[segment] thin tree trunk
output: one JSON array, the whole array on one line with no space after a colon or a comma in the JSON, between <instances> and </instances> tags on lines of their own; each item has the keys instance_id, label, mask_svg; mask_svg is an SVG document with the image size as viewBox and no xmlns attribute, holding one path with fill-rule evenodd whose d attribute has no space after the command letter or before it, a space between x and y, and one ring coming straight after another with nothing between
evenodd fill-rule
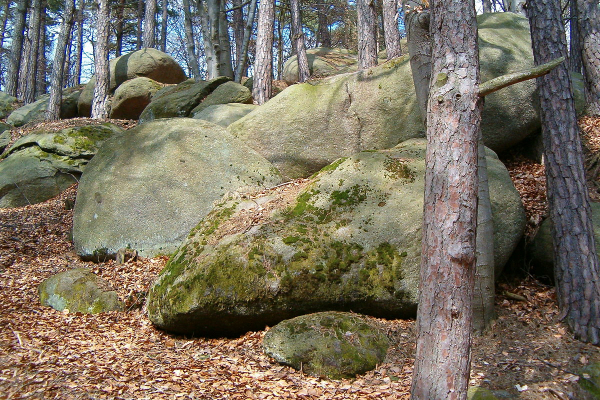
<instances>
[{"instance_id":1,"label":"thin tree trunk","mask_svg":"<svg viewBox=\"0 0 600 400\"><path fill-rule=\"evenodd\" d=\"M567 67L563 62L551 72L537 80L540 102L549 209L553 224L554 264L558 303L561 314L578 339L594 344L600 344L600 270L595 247L593 227L578 127L570 77ZM534 62L538 65L566 55L566 40L561 18L560 0L529 0L527 10L530 22Z\"/></svg>"},{"instance_id":2,"label":"thin tree trunk","mask_svg":"<svg viewBox=\"0 0 600 400\"><path fill-rule=\"evenodd\" d=\"M600 10L597 0L577 0L579 20L580 43L581 42L584 76L586 100L588 104L588 113L595 115L600 115Z\"/></svg>"},{"instance_id":3,"label":"thin tree trunk","mask_svg":"<svg viewBox=\"0 0 600 400\"><path fill-rule=\"evenodd\" d=\"M490 0L482 0L483 10L484 13L488 13L492 12L492 1Z\"/></svg>"},{"instance_id":4,"label":"thin tree trunk","mask_svg":"<svg viewBox=\"0 0 600 400\"><path fill-rule=\"evenodd\" d=\"M125 0L119 0L119 3L117 7L117 12L115 26L116 24L115 31L116 47L115 52L115 56L118 57L122 55L123 40L124 32L124 16Z\"/></svg>"},{"instance_id":5,"label":"thin tree trunk","mask_svg":"<svg viewBox=\"0 0 600 400\"><path fill-rule=\"evenodd\" d=\"M156 17L156 13L157 7L156 0L146 0L146 6L144 18L144 27L143 44L145 48L155 48L155 37Z\"/></svg>"},{"instance_id":6,"label":"thin tree trunk","mask_svg":"<svg viewBox=\"0 0 600 400\"><path fill-rule=\"evenodd\" d=\"M432 77L428 107L425 194L420 287L417 320L417 350L411 395L411 399L436 400L466 399L469 378L472 323L472 299L475 273L478 176L477 178L478 141L482 103L477 92L479 76L477 33L474 2L448 2L438 0L431 3L431 28L433 39Z\"/></svg>"},{"instance_id":7,"label":"thin tree trunk","mask_svg":"<svg viewBox=\"0 0 600 400\"><path fill-rule=\"evenodd\" d=\"M284 13L283 8L277 15L277 43L278 41L277 48L277 67L276 71L277 71L276 79L280 81L282 76L283 62L283 37Z\"/></svg>"},{"instance_id":8,"label":"thin tree trunk","mask_svg":"<svg viewBox=\"0 0 600 400\"><path fill-rule=\"evenodd\" d=\"M377 27L376 23L377 19L375 8L374 0L357 0L358 34L358 67L360 70L369 68L377 65Z\"/></svg>"},{"instance_id":9,"label":"thin tree trunk","mask_svg":"<svg viewBox=\"0 0 600 400\"><path fill-rule=\"evenodd\" d=\"M217 29L211 27L211 12L214 16L214 5L207 4L206 0L198 0L198 4L201 24L200 25L202 33L205 60L206 64L206 71L207 79L212 79L218 76L218 66L217 57L215 53L215 49L212 41L213 29ZM214 2L217 0L208 0L210 2ZM217 36L216 41L218 38L218 34Z\"/></svg>"},{"instance_id":10,"label":"thin tree trunk","mask_svg":"<svg viewBox=\"0 0 600 400\"><path fill-rule=\"evenodd\" d=\"M254 24L257 6L257 0L251 0L249 8L245 27L244 28L244 35L243 46L241 52L241 57L236 67L235 76L235 81L239 83L246 70L247 57L249 46L250 39L252 32L252 28Z\"/></svg>"},{"instance_id":11,"label":"thin tree trunk","mask_svg":"<svg viewBox=\"0 0 600 400\"><path fill-rule=\"evenodd\" d=\"M272 84L273 78L272 69L274 26L274 0L261 0L259 7L258 28L256 42L256 58L254 68L253 93L254 99L260 106L269 100L272 94Z\"/></svg>"},{"instance_id":12,"label":"thin tree trunk","mask_svg":"<svg viewBox=\"0 0 600 400\"><path fill-rule=\"evenodd\" d=\"M389 60L401 56L402 52L400 44L400 36L397 17L398 17L398 0L383 0L382 4L383 8L383 16L384 36L388 61Z\"/></svg>"},{"instance_id":13,"label":"thin tree trunk","mask_svg":"<svg viewBox=\"0 0 600 400\"><path fill-rule=\"evenodd\" d=\"M97 39L95 49L95 85L92 106L91 117L97 119L103 119L107 118L109 113L108 106L109 70L108 50L109 38L109 26L110 16L108 0L98 0L97 23Z\"/></svg>"},{"instance_id":14,"label":"thin tree trunk","mask_svg":"<svg viewBox=\"0 0 600 400\"><path fill-rule=\"evenodd\" d=\"M72 44L72 36L73 28L74 12L70 28L68 33L67 44L65 50L65 59L63 67L63 73L62 77L63 87L67 87L71 77L71 66ZM77 0L72 0L75 1Z\"/></svg>"},{"instance_id":15,"label":"thin tree trunk","mask_svg":"<svg viewBox=\"0 0 600 400\"><path fill-rule=\"evenodd\" d=\"M4 40L6 29L7 23L10 13L10 6L12 2L13 1L7 0L3 2L5 3L5 5L0 23L0 52L4 54Z\"/></svg>"},{"instance_id":16,"label":"thin tree trunk","mask_svg":"<svg viewBox=\"0 0 600 400\"><path fill-rule=\"evenodd\" d=\"M167 46L167 33L168 11L168 0L162 0L162 5L161 28L161 51L166 52Z\"/></svg>"},{"instance_id":17,"label":"thin tree trunk","mask_svg":"<svg viewBox=\"0 0 600 400\"><path fill-rule=\"evenodd\" d=\"M233 0L232 3L234 8L232 18L234 38L235 48L235 53L236 69L237 71L237 66L242 58L241 54L244 40L244 18L243 13L242 0Z\"/></svg>"},{"instance_id":18,"label":"thin tree trunk","mask_svg":"<svg viewBox=\"0 0 600 400\"><path fill-rule=\"evenodd\" d=\"M31 73L26 74L26 80L24 100L26 104L31 103L35 101L37 72L38 52L40 36L40 30L42 10L41 8L42 2L41 0L33 0L32 7L32 12L30 20L30 41L31 39L30 47L31 51L29 55L28 64Z\"/></svg>"},{"instance_id":19,"label":"thin tree trunk","mask_svg":"<svg viewBox=\"0 0 600 400\"><path fill-rule=\"evenodd\" d=\"M82 56L83 56L83 24L84 14L85 0L79 0L79 6L77 12L77 28L76 49L73 85L76 86L80 84L81 82Z\"/></svg>"},{"instance_id":20,"label":"thin tree trunk","mask_svg":"<svg viewBox=\"0 0 600 400\"><path fill-rule=\"evenodd\" d=\"M577 0L570 0L569 4L570 10L570 18L569 22L570 32L570 41L569 64L569 69L574 72L581 73L582 71L582 56L581 43L579 35L579 20L577 4Z\"/></svg>"},{"instance_id":21,"label":"thin tree trunk","mask_svg":"<svg viewBox=\"0 0 600 400\"><path fill-rule=\"evenodd\" d=\"M193 76L197 79L200 79L201 75L197 57L195 49L195 44L193 31L190 5L189 0L183 0L184 22L184 27L186 38L186 49L188 58L188 62Z\"/></svg>"},{"instance_id":22,"label":"thin tree trunk","mask_svg":"<svg viewBox=\"0 0 600 400\"><path fill-rule=\"evenodd\" d=\"M144 0L138 0L137 17L137 34L136 49L139 50L142 48L143 44L143 38L142 23L144 18L144 14L145 4Z\"/></svg>"},{"instance_id":23,"label":"thin tree trunk","mask_svg":"<svg viewBox=\"0 0 600 400\"><path fill-rule=\"evenodd\" d=\"M298 69L298 82L302 83L309 79L310 73L306 51L300 7L298 0L290 0L292 25L292 30L297 57Z\"/></svg>"},{"instance_id":24,"label":"thin tree trunk","mask_svg":"<svg viewBox=\"0 0 600 400\"><path fill-rule=\"evenodd\" d=\"M219 3L218 26L218 36L220 51L218 54L218 66L219 76L225 76L233 79L234 75L231 56L231 47L229 31L229 24L225 10L225 0L220 0Z\"/></svg>"},{"instance_id":25,"label":"thin tree trunk","mask_svg":"<svg viewBox=\"0 0 600 400\"><path fill-rule=\"evenodd\" d=\"M21 68L21 61L23 49L23 42L25 25L27 10L28 0L18 0L14 18L13 29L13 36L11 42L11 52L9 60L8 74L7 79L6 92L12 96L17 97L19 76L19 72Z\"/></svg>"},{"instance_id":26,"label":"thin tree trunk","mask_svg":"<svg viewBox=\"0 0 600 400\"><path fill-rule=\"evenodd\" d=\"M47 62L45 50L46 38L47 5L47 1L44 0L42 7L40 34L40 39L38 45L38 57L36 73L37 74L36 83L36 90L35 95L36 99L39 95L47 93Z\"/></svg>"},{"instance_id":27,"label":"thin tree trunk","mask_svg":"<svg viewBox=\"0 0 600 400\"><path fill-rule=\"evenodd\" d=\"M60 114L62 97L63 81L63 66L65 63L66 49L73 20L74 0L66 0L63 20L61 26L61 30L56 45L53 63L50 94L46 116L46 120L56 120L60 119Z\"/></svg>"}]
</instances>

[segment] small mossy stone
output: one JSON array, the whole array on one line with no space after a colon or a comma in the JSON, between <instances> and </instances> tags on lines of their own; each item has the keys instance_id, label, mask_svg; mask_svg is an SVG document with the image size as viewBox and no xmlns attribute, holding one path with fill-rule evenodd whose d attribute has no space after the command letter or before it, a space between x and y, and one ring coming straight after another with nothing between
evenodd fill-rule
<instances>
[{"instance_id":1,"label":"small mossy stone","mask_svg":"<svg viewBox=\"0 0 600 400\"><path fill-rule=\"evenodd\" d=\"M83 268L78 268L59 273L47 279L40 284L38 292L40 297L40 301L42 305L49 306L59 311L69 310L69 312L78 312L88 314L94 314L103 312L123 310L123 304L118 298L117 293L111 289L107 283L87 269Z\"/></svg>"},{"instance_id":2,"label":"small mossy stone","mask_svg":"<svg viewBox=\"0 0 600 400\"><path fill-rule=\"evenodd\" d=\"M580 374L579 385L591 395L593 399L600 399L600 363L592 363L583 368Z\"/></svg>"},{"instance_id":3,"label":"small mossy stone","mask_svg":"<svg viewBox=\"0 0 600 400\"><path fill-rule=\"evenodd\" d=\"M498 399L493 393L493 392L487 389L474 386L476 387L469 387L467 395L467 399L470 400L498 400Z\"/></svg>"},{"instance_id":4,"label":"small mossy stone","mask_svg":"<svg viewBox=\"0 0 600 400\"><path fill-rule=\"evenodd\" d=\"M280 323L269 330L264 337L263 344L265 353L280 363L287 365L311 375L333 379L352 378L375 368L378 364L382 363L389 347L389 340L385 334L357 314L338 312L322 312L297 317Z\"/></svg>"}]
</instances>

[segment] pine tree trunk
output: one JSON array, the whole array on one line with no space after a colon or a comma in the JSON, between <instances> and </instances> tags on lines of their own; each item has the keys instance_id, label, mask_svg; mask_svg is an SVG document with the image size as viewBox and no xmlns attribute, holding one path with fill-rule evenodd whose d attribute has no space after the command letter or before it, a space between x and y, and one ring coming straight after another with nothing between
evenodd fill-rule
<instances>
[{"instance_id":1,"label":"pine tree trunk","mask_svg":"<svg viewBox=\"0 0 600 400\"><path fill-rule=\"evenodd\" d=\"M383 0L383 14L384 36L388 60L394 58L401 56L402 52L400 44L400 37L397 18L398 14L398 0Z\"/></svg>"},{"instance_id":2,"label":"pine tree trunk","mask_svg":"<svg viewBox=\"0 0 600 400\"><path fill-rule=\"evenodd\" d=\"M7 76L6 93L12 96L17 97L18 90L19 74L21 67L21 61L23 49L23 42L26 18L28 2L28 0L17 0L17 7L15 11L13 26L13 35L11 43L11 51L9 59L9 64Z\"/></svg>"},{"instance_id":3,"label":"pine tree trunk","mask_svg":"<svg viewBox=\"0 0 600 400\"><path fill-rule=\"evenodd\" d=\"M40 35L40 39L38 45L38 58L37 65L36 92L35 96L37 99L38 96L47 92L47 61L45 52L46 46L46 32L47 10L47 1L45 0L43 2L41 20Z\"/></svg>"},{"instance_id":4,"label":"pine tree trunk","mask_svg":"<svg viewBox=\"0 0 600 400\"><path fill-rule=\"evenodd\" d=\"M260 105L268 101L272 94L272 83L273 79L272 68L273 50L274 28L274 0L261 0L259 5L258 28L256 42L256 58L254 68L253 93L254 100Z\"/></svg>"},{"instance_id":5,"label":"pine tree trunk","mask_svg":"<svg viewBox=\"0 0 600 400\"><path fill-rule=\"evenodd\" d=\"M580 45L583 50L582 54L584 75L585 89L586 100L588 104L587 112L592 115L600 115L600 9L598 5L598 0L577 0L579 20Z\"/></svg>"},{"instance_id":6,"label":"pine tree trunk","mask_svg":"<svg viewBox=\"0 0 600 400\"><path fill-rule=\"evenodd\" d=\"M290 0L291 14L292 18L292 31L297 58L298 68L298 82L302 83L309 79L310 73L306 51L300 7L298 0Z\"/></svg>"},{"instance_id":7,"label":"pine tree trunk","mask_svg":"<svg viewBox=\"0 0 600 400\"><path fill-rule=\"evenodd\" d=\"M56 120L60 119L60 113L62 97L63 81L63 76L66 53L66 49L73 20L74 0L66 0L65 5L64 15L59 36L56 45L53 63L50 94L46 116L46 120Z\"/></svg>"},{"instance_id":8,"label":"pine tree trunk","mask_svg":"<svg viewBox=\"0 0 600 400\"><path fill-rule=\"evenodd\" d=\"M483 11L484 13L488 13L492 12L492 0L484 0L482 1Z\"/></svg>"},{"instance_id":9,"label":"pine tree trunk","mask_svg":"<svg viewBox=\"0 0 600 400\"><path fill-rule=\"evenodd\" d=\"M284 41L283 36L284 14L284 10L280 10L280 11L277 15L277 47L277 65L276 72L277 70L276 80L282 80L283 58L283 49Z\"/></svg>"},{"instance_id":10,"label":"pine tree trunk","mask_svg":"<svg viewBox=\"0 0 600 400\"><path fill-rule=\"evenodd\" d=\"M239 83L243 75L245 75L248 51L250 39L252 32L252 28L254 24L257 6L257 0L251 0L245 27L244 28L244 35L243 46L241 52L241 57L236 67L235 76L235 81Z\"/></svg>"},{"instance_id":11,"label":"pine tree trunk","mask_svg":"<svg viewBox=\"0 0 600 400\"><path fill-rule=\"evenodd\" d=\"M478 141L482 102L478 95L479 74L477 32L474 4L470 2L449 2L438 0L431 3L431 28L433 39L432 77L428 107L425 198L419 297L417 320L417 351L410 399L435 400L466 399L469 377L472 322L472 300L475 270L475 251L478 181L477 175Z\"/></svg>"},{"instance_id":12,"label":"pine tree trunk","mask_svg":"<svg viewBox=\"0 0 600 400\"><path fill-rule=\"evenodd\" d=\"M191 13L190 5L189 0L183 0L184 22L184 27L186 39L186 48L189 66L191 70L192 74L196 79L200 79L201 75L197 57L196 55Z\"/></svg>"},{"instance_id":13,"label":"pine tree trunk","mask_svg":"<svg viewBox=\"0 0 600 400\"><path fill-rule=\"evenodd\" d=\"M582 73L582 57L581 42L579 36L579 20L577 4L576 0L569 0L570 17L569 21L570 33L570 38L569 65L569 69L574 72L578 73Z\"/></svg>"},{"instance_id":14,"label":"pine tree trunk","mask_svg":"<svg viewBox=\"0 0 600 400\"><path fill-rule=\"evenodd\" d=\"M331 47L331 38L329 30L329 23L328 12L330 5L325 1L317 3L318 28L317 33L317 42L320 47Z\"/></svg>"},{"instance_id":15,"label":"pine tree trunk","mask_svg":"<svg viewBox=\"0 0 600 400\"><path fill-rule=\"evenodd\" d=\"M595 248L594 235L580 139L569 72L566 65L562 63L551 72L537 80L540 102L549 210L553 224L554 264L559 309L577 338L585 342L600 344L600 270ZM538 65L566 55L566 40L561 18L560 0L529 0L527 10L530 22L534 62Z\"/></svg>"},{"instance_id":16,"label":"pine tree trunk","mask_svg":"<svg viewBox=\"0 0 600 400\"><path fill-rule=\"evenodd\" d=\"M219 0L218 29L218 36L220 52L218 54L218 66L219 76L225 76L233 79L234 75L231 56L231 46L229 32L229 24L225 10L225 0Z\"/></svg>"},{"instance_id":17,"label":"pine tree trunk","mask_svg":"<svg viewBox=\"0 0 600 400\"><path fill-rule=\"evenodd\" d=\"M103 119L108 118L109 113L108 106L109 70L108 50L109 40L109 26L110 16L108 0L98 0L97 23L97 39L95 49L95 85L92 106L91 117L95 119Z\"/></svg>"},{"instance_id":18,"label":"pine tree trunk","mask_svg":"<svg viewBox=\"0 0 600 400\"><path fill-rule=\"evenodd\" d=\"M161 28L161 51L165 52L166 54L167 48L167 34L168 12L168 0L162 0L162 5Z\"/></svg>"},{"instance_id":19,"label":"pine tree trunk","mask_svg":"<svg viewBox=\"0 0 600 400\"><path fill-rule=\"evenodd\" d=\"M6 29L7 24L10 13L10 4L13 2L9 0L5 0L3 3L5 4L0 22L0 54L4 54L4 41Z\"/></svg>"},{"instance_id":20,"label":"pine tree trunk","mask_svg":"<svg viewBox=\"0 0 600 400\"><path fill-rule=\"evenodd\" d=\"M79 6L77 10L77 26L76 49L74 66L74 76L73 85L76 86L81 83L81 70L82 66L83 46L83 27L85 0L79 0Z\"/></svg>"},{"instance_id":21,"label":"pine tree trunk","mask_svg":"<svg viewBox=\"0 0 600 400\"><path fill-rule=\"evenodd\" d=\"M211 1L214 3L215 0L198 0L198 5L200 17L200 26L202 33L204 52L204 56L206 64L206 73L207 79L212 79L218 76L218 64L213 45L211 40L212 36L211 19L209 9L212 7L207 3Z\"/></svg>"},{"instance_id":22,"label":"pine tree trunk","mask_svg":"<svg viewBox=\"0 0 600 400\"><path fill-rule=\"evenodd\" d=\"M244 18L243 13L242 0L233 0L232 3L234 8L232 18L233 31L234 35L235 51L236 71L239 63L241 59L241 53L243 45L244 37Z\"/></svg>"},{"instance_id":23,"label":"pine tree trunk","mask_svg":"<svg viewBox=\"0 0 600 400\"><path fill-rule=\"evenodd\" d=\"M30 33L30 41L31 51L29 55L28 64L31 73L26 75L26 80L24 100L26 105L35 101L37 72L38 52L40 36L40 30L42 10L42 0L33 0L32 5L32 12L30 20L30 25L29 29Z\"/></svg>"},{"instance_id":24,"label":"pine tree trunk","mask_svg":"<svg viewBox=\"0 0 600 400\"><path fill-rule=\"evenodd\" d=\"M116 25L115 30L115 37L116 43L115 56L119 58L122 54L123 43L124 29L124 16L125 0L119 0L119 3L117 7L117 12L115 24Z\"/></svg>"},{"instance_id":25,"label":"pine tree trunk","mask_svg":"<svg viewBox=\"0 0 600 400\"><path fill-rule=\"evenodd\" d=\"M144 23L143 46L146 48L155 48L155 37L156 17L156 13L157 7L156 0L146 0L146 5L144 19Z\"/></svg>"},{"instance_id":26,"label":"pine tree trunk","mask_svg":"<svg viewBox=\"0 0 600 400\"><path fill-rule=\"evenodd\" d=\"M357 26L358 32L358 70L367 69L376 65L377 65L377 33L376 16L374 0L357 0L357 14L358 22Z\"/></svg>"},{"instance_id":27,"label":"pine tree trunk","mask_svg":"<svg viewBox=\"0 0 600 400\"><path fill-rule=\"evenodd\" d=\"M69 82L71 78L71 68L72 38L74 14L73 12L73 16L71 19L71 25L68 34L67 42L65 50L65 59L63 67L62 82L63 87L67 87Z\"/></svg>"},{"instance_id":28,"label":"pine tree trunk","mask_svg":"<svg viewBox=\"0 0 600 400\"><path fill-rule=\"evenodd\" d=\"M142 25L144 17L144 14L145 4L144 0L138 0L137 17L137 32L136 49L139 50L142 48L143 44L143 34Z\"/></svg>"}]
</instances>

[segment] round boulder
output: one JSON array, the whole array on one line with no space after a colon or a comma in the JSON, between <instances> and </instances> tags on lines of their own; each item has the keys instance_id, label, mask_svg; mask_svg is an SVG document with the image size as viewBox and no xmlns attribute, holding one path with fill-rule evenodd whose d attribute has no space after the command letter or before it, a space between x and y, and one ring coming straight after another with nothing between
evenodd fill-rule
<instances>
[{"instance_id":1,"label":"round boulder","mask_svg":"<svg viewBox=\"0 0 600 400\"><path fill-rule=\"evenodd\" d=\"M16 127L19 127L32 122L44 122L49 100L49 95L43 95L36 101L18 108L9 115L6 122ZM77 104L78 104L79 97L83 89L83 85L78 87L63 89L60 114L60 118L63 119L75 118L79 116Z\"/></svg>"},{"instance_id":2,"label":"round boulder","mask_svg":"<svg viewBox=\"0 0 600 400\"><path fill-rule=\"evenodd\" d=\"M263 347L266 354L280 363L314 376L333 379L354 378L358 375L374 369L377 365L383 362L390 344L386 335L359 315L350 313L338 312L322 312L297 317L292 319L283 321L270 329L266 334L263 341Z\"/></svg>"},{"instance_id":3,"label":"round boulder","mask_svg":"<svg viewBox=\"0 0 600 400\"><path fill-rule=\"evenodd\" d=\"M244 86L238 83L230 81L231 82L226 82L220 85L212 92L197 106L190 112L192 116L197 113L212 105L232 103L252 103L252 95L250 90Z\"/></svg>"},{"instance_id":4,"label":"round boulder","mask_svg":"<svg viewBox=\"0 0 600 400\"><path fill-rule=\"evenodd\" d=\"M357 70L357 54L345 49L337 48L332 48L320 47L322 48L306 49L310 73L312 77L321 78L347 72L353 72ZM297 57L295 54L284 63L283 75L282 79L289 85L291 85L298 82L298 68Z\"/></svg>"},{"instance_id":5,"label":"round boulder","mask_svg":"<svg viewBox=\"0 0 600 400\"><path fill-rule=\"evenodd\" d=\"M135 78L125 82L117 88L111 103L111 107L110 118L119 119L138 119L141 113L151 101L153 94L162 88L163 85L149 78L143 77Z\"/></svg>"},{"instance_id":6,"label":"round boulder","mask_svg":"<svg viewBox=\"0 0 600 400\"><path fill-rule=\"evenodd\" d=\"M18 99L6 93L0 91L0 119L6 118L15 108Z\"/></svg>"}]
</instances>

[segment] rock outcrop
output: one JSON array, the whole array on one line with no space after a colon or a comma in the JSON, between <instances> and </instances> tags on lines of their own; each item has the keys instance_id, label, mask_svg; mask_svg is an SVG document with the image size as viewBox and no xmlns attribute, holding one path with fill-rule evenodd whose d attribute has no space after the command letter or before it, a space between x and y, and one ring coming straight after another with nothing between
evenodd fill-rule
<instances>
[{"instance_id":1,"label":"rock outcrop","mask_svg":"<svg viewBox=\"0 0 600 400\"><path fill-rule=\"evenodd\" d=\"M204 120L226 127L256 109L258 106L250 104L229 103L231 104L221 104L208 106L201 111L194 114L192 118Z\"/></svg>"},{"instance_id":2,"label":"rock outcrop","mask_svg":"<svg viewBox=\"0 0 600 400\"><path fill-rule=\"evenodd\" d=\"M48 107L49 95L43 95L36 101L18 108L9 115L6 122L16 127L19 127L28 123L35 122L40 122L45 120L45 115ZM76 86L78 87L63 89L60 115L60 119L66 119L78 117L78 110L77 106L80 95L83 89L83 86Z\"/></svg>"}]
</instances>

